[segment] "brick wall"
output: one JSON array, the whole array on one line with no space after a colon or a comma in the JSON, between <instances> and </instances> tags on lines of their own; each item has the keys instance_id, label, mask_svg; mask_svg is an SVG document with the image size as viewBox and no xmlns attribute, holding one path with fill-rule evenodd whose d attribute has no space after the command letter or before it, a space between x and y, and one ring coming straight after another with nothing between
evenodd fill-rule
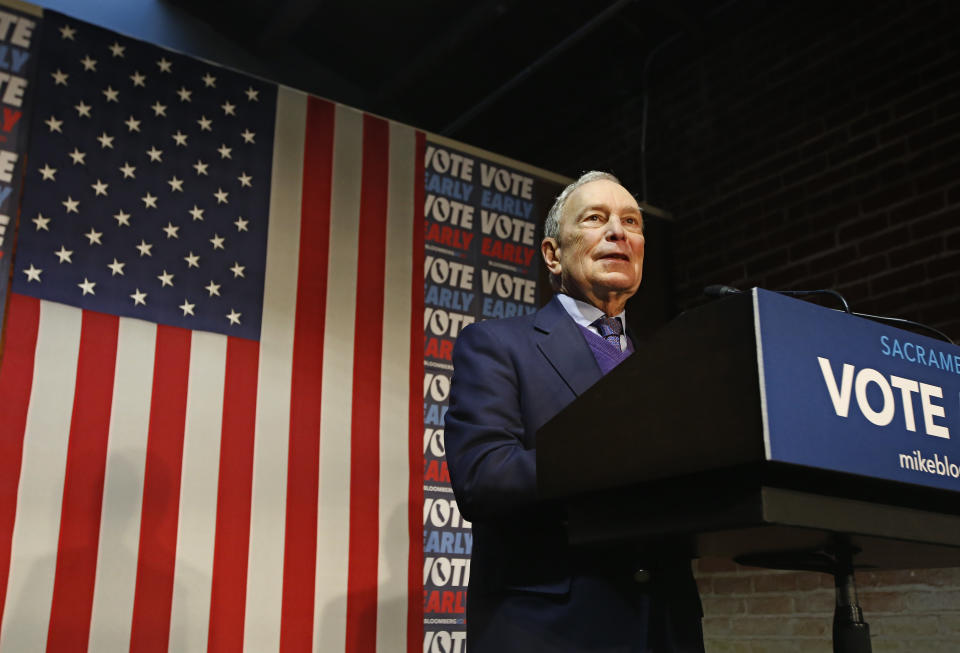
<instances>
[{"instance_id":1,"label":"brick wall","mask_svg":"<svg viewBox=\"0 0 960 653\"><path fill-rule=\"evenodd\" d=\"M802 2L798 0L742 1L727 4L707 18L700 36L684 36L658 53L649 84L648 201L673 212L673 286L675 303L682 308L701 302L702 287L712 283L773 288L834 288L843 292L856 310L904 317L928 323L960 340L960 3L952 1ZM816 574L760 571L738 566L727 560L700 560L697 569L705 604L708 651L745 653L807 651L830 652L833 592L831 579ZM859 573L862 604L873 634L874 651L960 652L960 569ZM637 93L594 119L609 135L568 154L570 170L584 162L616 171L632 189L640 189L639 121L642 99Z\"/></svg>"}]
</instances>

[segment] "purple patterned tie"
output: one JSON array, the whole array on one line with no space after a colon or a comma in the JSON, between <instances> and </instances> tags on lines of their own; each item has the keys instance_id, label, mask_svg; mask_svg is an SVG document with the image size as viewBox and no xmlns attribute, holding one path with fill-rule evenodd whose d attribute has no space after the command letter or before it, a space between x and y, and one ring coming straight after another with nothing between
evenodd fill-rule
<instances>
[{"instance_id":1,"label":"purple patterned tie","mask_svg":"<svg viewBox=\"0 0 960 653\"><path fill-rule=\"evenodd\" d=\"M620 337L623 332L623 328L619 317L600 317L592 324L597 327L600 335L618 351L621 351L621 342Z\"/></svg>"}]
</instances>

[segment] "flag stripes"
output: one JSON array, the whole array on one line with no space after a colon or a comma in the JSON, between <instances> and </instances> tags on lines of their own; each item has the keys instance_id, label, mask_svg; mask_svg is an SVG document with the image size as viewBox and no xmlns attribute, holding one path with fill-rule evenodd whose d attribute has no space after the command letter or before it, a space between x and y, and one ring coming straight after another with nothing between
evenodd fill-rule
<instances>
[{"instance_id":1,"label":"flag stripes","mask_svg":"<svg viewBox=\"0 0 960 653\"><path fill-rule=\"evenodd\" d=\"M23 440L30 397L39 318L39 301L19 295L10 295L9 309L20 317L16 320L10 320L5 336L5 353L3 363L0 367L0 395L6 399L0 402L0 480L0 625L4 611L12 541L17 505L17 487L19 483L23 450Z\"/></svg>"},{"instance_id":2,"label":"flag stripes","mask_svg":"<svg viewBox=\"0 0 960 653\"><path fill-rule=\"evenodd\" d=\"M48 649L55 651L71 649L73 640L87 641L92 606L102 500L117 344L118 317L85 311L82 316L73 411L71 416L50 623L48 637Z\"/></svg>"},{"instance_id":3,"label":"flag stripes","mask_svg":"<svg viewBox=\"0 0 960 653\"><path fill-rule=\"evenodd\" d=\"M1 652L30 650L233 651L315 650L399 651L422 646L420 522L422 502L420 447L422 360L422 223L423 134L283 87L278 90L261 338L259 342L107 315L13 294L0 383L7 399L0 415L0 566Z\"/></svg>"},{"instance_id":4,"label":"flag stripes","mask_svg":"<svg viewBox=\"0 0 960 653\"><path fill-rule=\"evenodd\" d=\"M245 604L250 525L250 505L252 493L252 472L254 463L258 368L260 349L256 342L230 337L226 340L225 380L217 496L216 529L212 569L211 604L210 609L208 651L241 651L245 622L244 608ZM198 651L204 651L198 640Z\"/></svg>"},{"instance_id":5,"label":"flag stripes","mask_svg":"<svg viewBox=\"0 0 960 653\"><path fill-rule=\"evenodd\" d=\"M98 561L110 561L97 567L89 644L90 651L115 651L129 649L131 621L137 570L137 543L139 535L149 420L152 375L143 373L154 369L156 324L130 318L120 318L119 324L110 431L108 443L99 544Z\"/></svg>"},{"instance_id":6,"label":"flag stripes","mask_svg":"<svg viewBox=\"0 0 960 653\"><path fill-rule=\"evenodd\" d=\"M317 504L319 481L320 437L320 409L322 393L323 340L326 314L327 266L314 264L306 257L301 257L298 265L296 322L291 386L290 459L288 466L286 531L280 651L309 650L312 644L317 536ZM312 256L325 261L329 251L330 204L332 176L334 105L309 97L307 107L306 132L301 213L301 241L312 244Z\"/></svg>"}]
</instances>

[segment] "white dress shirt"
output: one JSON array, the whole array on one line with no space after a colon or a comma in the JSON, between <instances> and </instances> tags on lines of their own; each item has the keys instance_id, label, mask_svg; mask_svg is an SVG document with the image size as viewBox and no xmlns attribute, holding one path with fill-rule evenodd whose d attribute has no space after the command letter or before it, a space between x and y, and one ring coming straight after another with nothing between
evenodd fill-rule
<instances>
[{"instance_id":1,"label":"white dress shirt","mask_svg":"<svg viewBox=\"0 0 960 653\"><path fill-rule=\"evenodd\" d=\"M566 311L576 323L589 329L596 334L601 335L598 329L593 323L598 319L605 316L605 313L592 305L562 293L557 293L557 297L563 307ZM625 351L627 345L626 340L625 327L626 323L624 310L614 317L620 318L621 324L625 331L620 336L620 351Z\"/></svg>"}]
</instances>

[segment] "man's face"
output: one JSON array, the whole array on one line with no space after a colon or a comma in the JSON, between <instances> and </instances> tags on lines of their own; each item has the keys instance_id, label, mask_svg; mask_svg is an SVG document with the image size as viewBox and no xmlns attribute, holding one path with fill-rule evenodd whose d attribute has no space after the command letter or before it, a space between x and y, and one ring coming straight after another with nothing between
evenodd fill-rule
<instances>
[{"instance_id":1,"label":"man's face","mask_svg":"<svg viewBox=\"0 0 960 653\"><path fill-rule=\"evenodd\" d=\"M577 188L567 199L560 220L558 238L544 240L544 256L551 273L561 277L561 288L564 292L599 307L618 297L624 301L635 293L641 281L644 252L643 219L637 202L625 188L609 180L596 180Z\"/></svg>"}]
</instances>

